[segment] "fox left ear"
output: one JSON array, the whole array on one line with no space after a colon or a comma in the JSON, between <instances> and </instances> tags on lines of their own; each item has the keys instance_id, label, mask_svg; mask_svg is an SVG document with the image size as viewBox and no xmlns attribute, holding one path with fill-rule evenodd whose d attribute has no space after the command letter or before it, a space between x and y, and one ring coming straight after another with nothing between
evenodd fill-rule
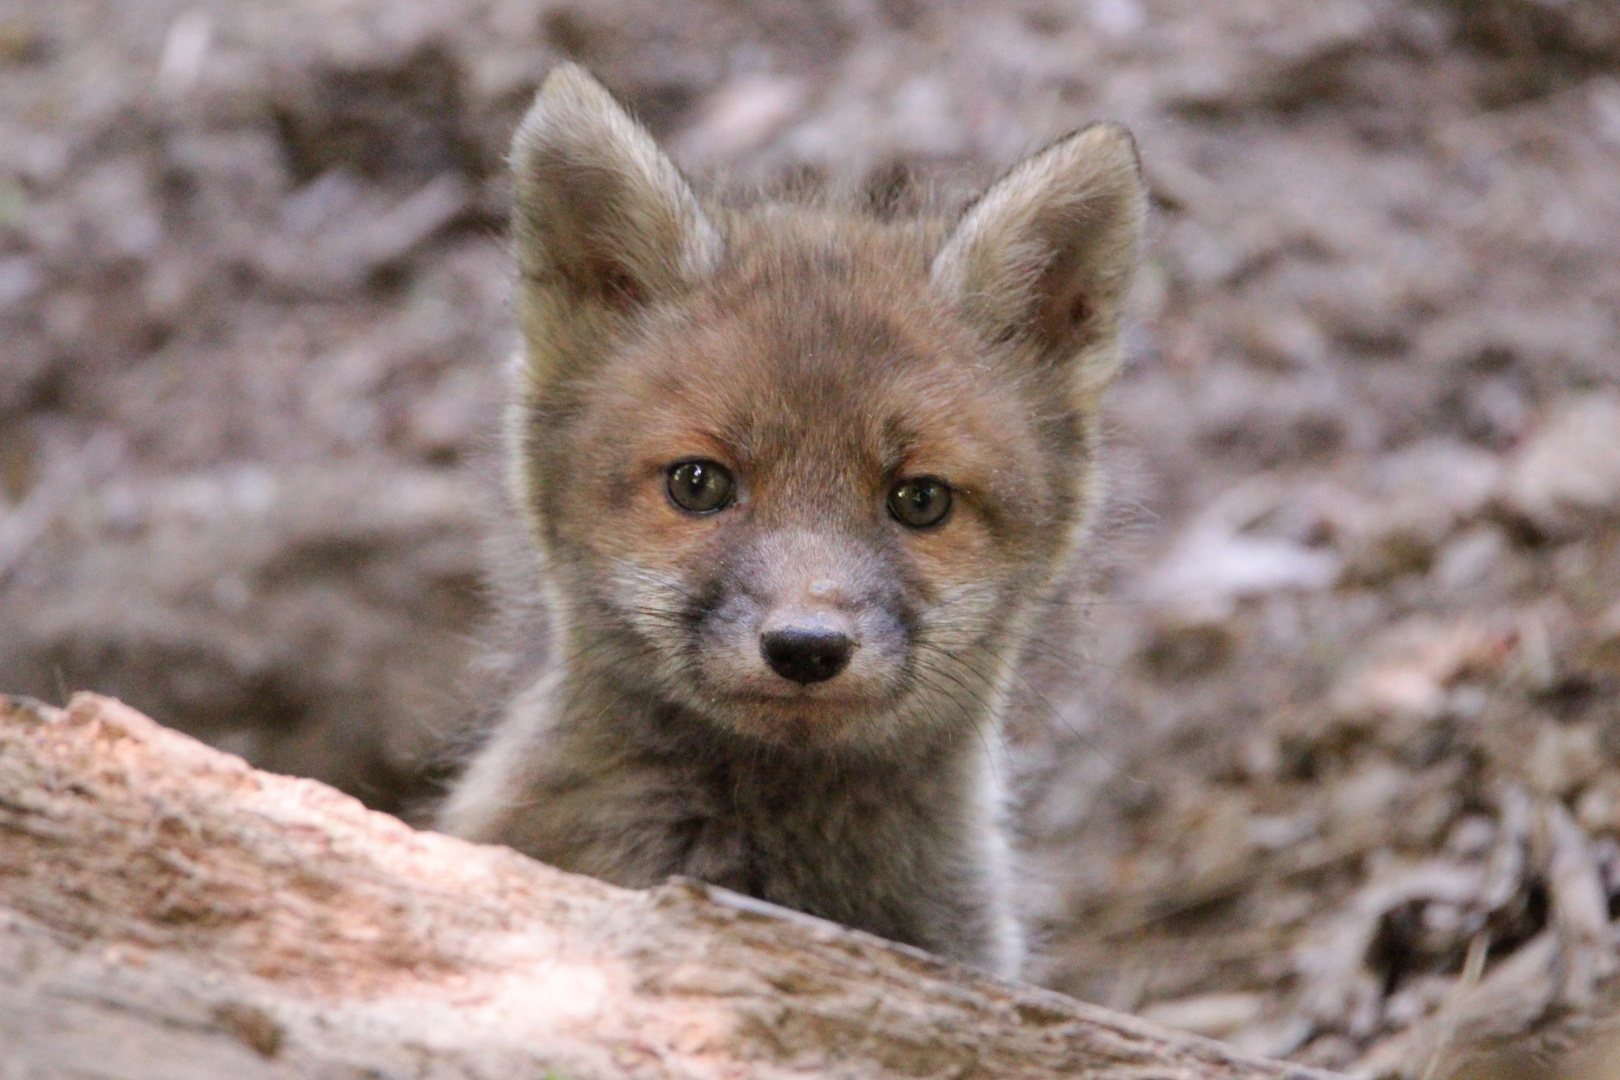
<instances>
[{"instance_id":1,"label":"fox left ear","mask_svg":"<svg viewBox=\"0 0 1620 1080\"><path fill-rule=\"evenodd\" d=\"M1072 135L1016 166L968 211L932 264L932 280L984 334L997 343L1022 342L1047 363L1071 367L1076 403L1090 402L1106 385L1118 368L1118 337L1123 304L1135 271L1148 202L1133 139L1122 126L1098 123Z\"/></svg>"},{"instance_id":2,"label":"fox left ear","mask_svg":"<svg viewBox=\"0 0 1620 1080\"><path fill-rule=\"evenodd\" d=\"M545 369L559 341L588 340L615 316L624 316L685 290L710 269L719 256L722 239L684 178L644 128L637 124L589 74L576 65L562 64L548 76L515 136L512 153L515 188L513 227L517 260L523 276L519 289L519 315L531 342L531 363Z\"/></svg>"}]
</instances>

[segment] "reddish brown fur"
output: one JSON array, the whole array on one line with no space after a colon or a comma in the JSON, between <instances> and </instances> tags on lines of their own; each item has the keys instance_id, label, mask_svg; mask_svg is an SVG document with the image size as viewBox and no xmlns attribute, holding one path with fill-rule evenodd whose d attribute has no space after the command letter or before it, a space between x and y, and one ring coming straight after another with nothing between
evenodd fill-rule
<instances>
[{"instance_id":1,"label":"reddish brown fur","mask_svg":"<svg viewBox=\"0 0 1620 1080\"><path fill-rule=\"evenodd\" d=\"M530 526L548 602L553 654L526 681L445 811L446 826L468 836L502 840L561 865L637 886L680 871L1008 972L1018 965L995 750L1009 690L1043 606L1061 592L1095 500L1095 403L1116 362L1119 313L1141 227L1142 188L1127 135L1099 127L1062 142L1013 171L958 223L805 202L704 205L647 137L581 71L566 68L548 82L516 142L519 315L529 345L511 418L514 499ZM812 630L850 645L834 674L795 677L767 654L772 634ZM734 501L704 514L675 505L672 470L696 459L735 478ZM889 506L898 485L931 477L945 486L951 509L938 524L905 524Z\"/></svg>"},{"instance_id":2,"label":"reddish brown fur","mask_svg":"<svg viewBox=\"0 0 1620 1080\"><path fill-rule=\"evenodd\" d=\"M657 312L632 345L574 383L554 387L535 411L546 420L529 434L529 452L537 466L531 491L558 561L595 578L609 561L622 558L678 579L691 567L716 563L740 545L737 529L770 530L814 520L811 542L836 546L843 530L894 532L883 511L885 493L897 476L948 476L961 495L950 520L936 531L873 540L905 547L907 568L925 603L950 588L997 582L1038 592L1076 512L1076 428L1072 416L1040 426L1042 378L1008 379L1002 370L975 366L983 348L928 288L927 264L940 230L933 222L888 223L801 213L782 207L728 223L728 255L705 290ZM664 471L671 462L695 457L719 460L743 480L747 525L726 516L694 517L673 508L663 490ZM851 713L820 711L826 736ZM789 704L780 719L804 718L804 709ZM786 736L767 724L755 733L767 738Z\"/></svg>"}]
</instances>

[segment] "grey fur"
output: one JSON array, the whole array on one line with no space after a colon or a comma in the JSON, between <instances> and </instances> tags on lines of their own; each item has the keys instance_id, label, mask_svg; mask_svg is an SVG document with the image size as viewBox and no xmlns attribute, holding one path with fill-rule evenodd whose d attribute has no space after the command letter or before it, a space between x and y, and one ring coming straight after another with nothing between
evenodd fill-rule
<instances>
[{"instance_id":1,"label":"grey fur","mask_svg":"<svg viewBox=\"0 0 1620 1080\"><path fill-rule=\"evenodd\" d=\"M956 224L923 216L897 223L812 205L706 206L651 141L582 70L564 66L548 80L516 140L519 313L527 344L509 422L510 489L529 538L513 610L546 612L544 656L521 640L517 689L442 810L441 828L472 839L501 842L557 865L637 888L683 873L1013 976L1025 948L1013 907L1000 734L1010 692L1046 603L1063 596L1097 498L1095 400L1116 366L1119 312L1135 261L1145 199L1129 137L1115 128L1089 128L1016 168ZM805 617L838 625L858 643L847 671L802 687L772 675L758 654L762 627ZM723 458L740 478L736 510L686 516L657 497L658 464L686 456ZM882 514L884 485L927 467L950 475L959 505L937 535L908 531Z\"/></svg>"}]
</instances>

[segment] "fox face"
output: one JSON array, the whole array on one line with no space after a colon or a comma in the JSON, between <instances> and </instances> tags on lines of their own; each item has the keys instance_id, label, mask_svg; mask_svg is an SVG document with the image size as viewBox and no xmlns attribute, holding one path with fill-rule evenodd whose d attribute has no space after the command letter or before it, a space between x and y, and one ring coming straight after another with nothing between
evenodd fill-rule
<instances>
[{"instance_id":1,"label":"fox face","mask_svg":"<svg viewBox=\"0 0 1620 1080\"><path fill-rule=\"evenodd\" d=\"M1023 386L980 362L980 346L929 287L924 245L902 230L778 222L767 245L750 249L741 226L729 230L738 248L699 289L659 313L578 382L570 409L545 411L534 434L532 497L571 608L611 624L590 628L623 642L618 660L680 703L752 737L791 744L892 738L947 712L941 698L996 695L993 672L1023 599L1038 594L1077 511L1073 476L1086 451L1072 414L1038 425Z\"/></svg>"},{"instance_id":2,"label":"fox face","mask_svg":"<svg viewBox=\"0 0 1620 1080\"><path fill-rule=\"evenodd\" d=\"M1119 313L1139 238L1144 198L1130 139L1114 127L1088 128L1012 171L959 221L885 220L824 206L769 203L743 208L704 205L650 138L583 71L565 66L552 76L516 139L518 308L527 346L510 423L514 495L530 524L562 629L557 647L638 697L649 693L742 738L785 747L875 747L927 733L973 737L977 718L992 716L1031 614L1072 557L1095 498L1095 400L1116 364Z\"/></svg>"}]
</instances>

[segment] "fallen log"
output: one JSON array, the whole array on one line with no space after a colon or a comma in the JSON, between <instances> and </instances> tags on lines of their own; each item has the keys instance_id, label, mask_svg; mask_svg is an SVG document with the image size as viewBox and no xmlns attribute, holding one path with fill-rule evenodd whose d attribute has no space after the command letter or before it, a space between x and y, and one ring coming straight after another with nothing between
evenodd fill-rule
<instances>
[{"instance_id":1,"label":"fallen log","mask_svg":"<svg viewBox=\"0 0 1620 1080\"><path fill-rule=\"evenodd\" d=\"M639 892L564 873L506 850L417 831L319 783L261 773L106 698L79 694L65 710L0 697L0 1077L237 1080L294 1077L616 1078L621 1077L1059 1077L1101 1080L1307 1080L1328 1074L1247 1057L1223 1045L956 966L916 950L686 880Z\"/></svg>"}]
</instances>

